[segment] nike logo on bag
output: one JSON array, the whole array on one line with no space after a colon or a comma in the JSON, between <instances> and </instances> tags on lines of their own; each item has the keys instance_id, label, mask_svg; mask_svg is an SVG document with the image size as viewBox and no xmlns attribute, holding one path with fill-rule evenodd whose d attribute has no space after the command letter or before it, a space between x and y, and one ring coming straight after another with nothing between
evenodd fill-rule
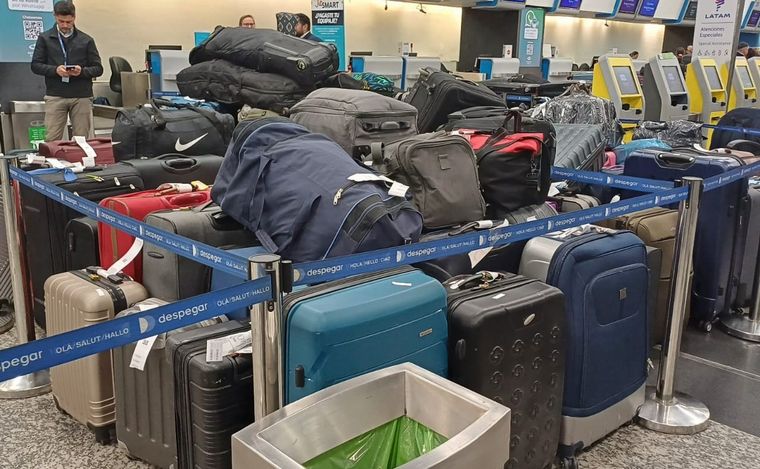
<instances>
[{"instance_id":1,"label":"nike logo on bag","mask_svg":"<svg viewBox=\"0 0 760 469\"><path fill-rule=\"evenodd\" d=\"M178 152L182 152L190 148L200 141L209 134L207 133L191 141L186 144L182 144L180 140L180 138L178 138L175 144L175 150Z\"/></svg>"}]
</instances>

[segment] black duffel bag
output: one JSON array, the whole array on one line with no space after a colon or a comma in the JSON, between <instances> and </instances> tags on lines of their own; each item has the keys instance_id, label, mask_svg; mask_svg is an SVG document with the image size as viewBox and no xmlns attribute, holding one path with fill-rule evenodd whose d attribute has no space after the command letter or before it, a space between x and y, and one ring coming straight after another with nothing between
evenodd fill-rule
<instances>
[{"instance_id":1,"label":"black duffel bag","mask_svg":"<svg viewBox=\"0 0 760 469\"><path fill-rule=\"evenodd\" d=\"M123 110L118 112L112 133L115 160L119 161L137 158L151 158L170 153L178 153L191 156L211 154L224 155L235 127L233 116L197 106L172 104L166 101L153 100L150 106L141 106L135 109Z\"/></svg>"},{"instance_id":2,"label":"black duffel bag","mask_svg":"<svg viewBox=\"0 0 760 469\"><path fill-rule=\"evenodd\" d=\"M208 100L240 107L246 104L255 108L270 110L280 113L294 105L308 94L303 88L291 79L281 75L259 72L219 59L207 62L203 62L184 69L177 74L177 85L181 94L192 98Z\"/></svg>"},{"instance_id":3,"label":"black duffel bag","mask_svg":"<svg viewBox=\"0 0 760 469\"><path fill-rule=\"evenodd\" d=\"M323 42L315 42L292 36L272 30L260 28L222 28L215 30L210 37L191 51L189 58L192 65L216 59L223 59L241 66L265 73L274 73L289 77L304 87L310 88L336 73L339 67L339 56L334 44Z\"/></svg>"}]
</instances>

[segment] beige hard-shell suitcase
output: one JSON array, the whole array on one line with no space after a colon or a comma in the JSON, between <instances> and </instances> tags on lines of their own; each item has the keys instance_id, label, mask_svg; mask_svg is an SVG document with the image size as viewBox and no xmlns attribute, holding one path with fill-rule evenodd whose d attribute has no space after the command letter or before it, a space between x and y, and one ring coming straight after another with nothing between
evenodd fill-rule
<instances>
[{"instance_id":1,"label":"beige hard-shell suitcase","mask_svg":"<svg viewBox=\"0 0 760 469\"><path fill-rule=\"evenodd\" d=\"M143 286L120 274L106 277L98 275L96 266L87 269L61 273L49 277L44 286L46 319L48 337L113 319L115 314L148 297ZM108 351L54 367L50 371L53 397L59 409L86 426L95 434L97 441L106 444L114 440L115 409L111 355Z\"/></svg>"}]
</instances>

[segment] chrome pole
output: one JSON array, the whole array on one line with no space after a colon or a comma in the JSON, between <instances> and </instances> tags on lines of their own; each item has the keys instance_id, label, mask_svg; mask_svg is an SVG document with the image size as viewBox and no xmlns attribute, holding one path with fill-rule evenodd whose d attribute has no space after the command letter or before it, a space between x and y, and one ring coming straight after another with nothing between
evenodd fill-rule
<instances>
[{"instance_id":1,"label":"chrome pole","mask_svg":"<svg viewBox=\"0 0 760 469\"><path fill-rule=\"evenodd\" d=\"M280 408L282 404L281 384L283 380L281 310L282 312L282 292L281 259L279 255L265 254L249 258L250 265L251 279L257 279L268 275L272 280L272 300L251 306L251 315L253 364L254 418L258 420Z\"/></svg>"},{"instance_id":2,"label":"chrome pole","mask_svg":"<svg viewBox=\"0 0 760 469\"><path fill-rule=\"evenodd\" d=\"M726 84L726 101L727 107L730 102L730 99L733 92L733 82L735 74L735 68L742 21L743 21L743 15L745 3L745 0L739 0L737 6L736 17L734 28L734 36L732 42L732 47L728 71L728 80Z\"/></svg>"},{"instance_id":3,"label":"chrome pole","mask_svg":"<svg viewBox=\"0 0 760 469\"><path fill-rule=\"evenodd\" d=\"M685 186L689 189L687 200L680 202L677 234L675 248L675 257L671 274L673 280L669 294L669 307L666 334L661 353L656 390L648 389L646 402L640 409L638 415L641 425L652 430L672 434L694 434L706 429L710 416L709 409L702 403L682 393L675 392L674 388L677 360L680 353L683 323L690 293L690 274L693 263L693 253L703 182L700 178L684 177L681 186Z\"/></svg>"},{"instance_id":4,"label":"chrome pole","mask_svg":"<svg viewBox=\"0 0 760 469\"><path fill-rule=\"evenodd\" d=\"M2 196L5 231L8 245L9 265L14 302L15 325L18 345L28 343L28 329L35 326L27 324L27 306L25 300L24 285L21 260L18 246L21 246L23 239L18 223L15 204L13 184L10 175L10 166L18 167L18 157L8 156L1 156L0 161L0 188ZM37 396L50 391L50 385L49 370L41 370L36 372L14 378L0 383L0 398L11 399Z\"/></svg>"}]
</instances>

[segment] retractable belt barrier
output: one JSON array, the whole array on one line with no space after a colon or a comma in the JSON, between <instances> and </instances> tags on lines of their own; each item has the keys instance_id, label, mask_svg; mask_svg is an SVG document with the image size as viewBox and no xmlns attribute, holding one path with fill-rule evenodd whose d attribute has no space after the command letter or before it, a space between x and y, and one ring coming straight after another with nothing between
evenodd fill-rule
<instances>
[{"instance_id":1,"label":"retractable belt barrier","mask_svg":"<svg viewBox=\"0 0 760 469\"><path fill-rule=\"evenodd\" d=\"M566 229L659 206L674 204L687 199L688 189L684 187L674 188L672 183L631 177L615 176L554 167L552 177L651 193L622 201L525 223L469 233L440 240L418 243L336 258L298 264L293 267L295 285L314 284L448 256L466 254L479 249L488 249ZM138 313L27 343L0 351L0 382L112 349L268 300L273 298L271 278L265 277L236 286L201 295ZM163 231L104 208L15 168L11 168L11 178L75 210L177 254L243 278L249 278L249 261L216 248ZM705 191L714 190L760 171L760 161L706 180Z\"/></svg>"}]
</instances>

